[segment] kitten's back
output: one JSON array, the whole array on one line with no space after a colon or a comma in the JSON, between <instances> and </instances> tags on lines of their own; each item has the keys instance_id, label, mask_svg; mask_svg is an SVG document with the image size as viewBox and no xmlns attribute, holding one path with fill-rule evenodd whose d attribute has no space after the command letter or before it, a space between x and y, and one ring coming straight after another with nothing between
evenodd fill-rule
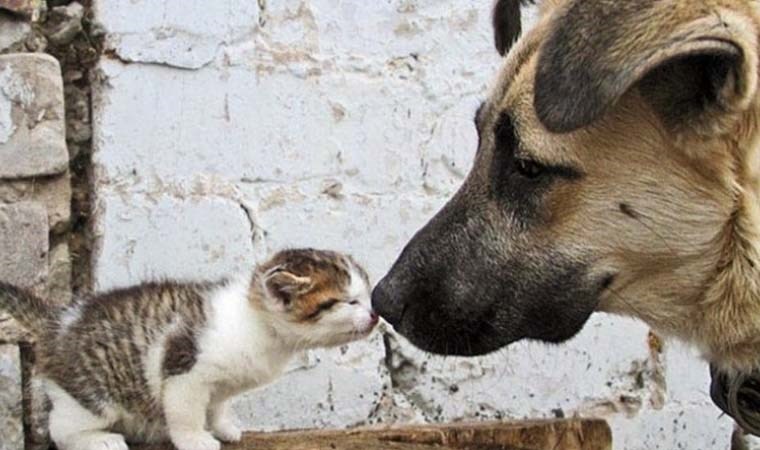
<instances>
[{"instance_id":1,"label":"kitten's back","mask_svg":"<svg viewBox=\"0 0 760 450\"><path fill-rule=\"evenodd\" d=\"M57 384L88 409L100 415L111 403L131 412L157 418L160 414L154 377L162 378L167 371L175 374L192 363L185 357L193 352L166 351L166 347L178 342L183 343L177 350L193 342L206 320L206 300L209 292L221 283L196 283L156 282L108 292L83 299L68 308L61 314L54 338L41 343L40 368L46 377ZM149 355L160 358L158 367L151 367Z\"/></svg>"}]
</instances>

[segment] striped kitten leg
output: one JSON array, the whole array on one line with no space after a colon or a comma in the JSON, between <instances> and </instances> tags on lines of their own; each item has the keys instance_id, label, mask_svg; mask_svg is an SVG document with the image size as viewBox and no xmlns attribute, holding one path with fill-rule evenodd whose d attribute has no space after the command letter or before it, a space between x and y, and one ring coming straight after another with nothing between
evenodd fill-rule
<instances>
[{"instance_id":1,"label":"striped kitten leg","mask_svg":"<svg viewBox=\"0 0 760 450\"><path fill-rule=\"evenodd\" d=\"M53 406L49 418L49 426L51 437L59 450L128 450L124 437L119 434L104 431L113 424L113 420L95 415L83 407L71 396L52 382L50 382L47 389Z\"/></svg>"},{"instance_id":2,"label":"striped kitten leg","mask_svg":"<svg viewBox=\"0 0 760 450\"><path fill-rule=\"evenodd\" d=\"M208 413L210 430L214 436L224 442L237 442L241 440L242 432L240 428L235 424L235 420L230 410L227 398L222 399L213 399L210 405Z\"/></svg>"},{"instance_id":3,"label":"striped kitten leg","mask_svg":"<svg viewBox=\"0 0 760 450\"><path fill-rule=\"evenodd\" d=\"M207 411L210 399L210 393L209 386L196 378L192 373L170 377L165 380L163 394L163 406L170 439L178 450L220 450L221 443L205 430Z\"/></svg>"}]
</instances>

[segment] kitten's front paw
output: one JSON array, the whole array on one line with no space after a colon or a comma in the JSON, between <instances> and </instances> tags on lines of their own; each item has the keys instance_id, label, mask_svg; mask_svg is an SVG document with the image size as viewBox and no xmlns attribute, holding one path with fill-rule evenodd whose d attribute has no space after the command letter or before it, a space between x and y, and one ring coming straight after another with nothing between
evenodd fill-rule
<instances>
[{"instance_id":1,"label":"kitten's front paw","mask_svg":"<svg viewBox=\"0 0 760 450\"><path fill-rule=\"evenodd\" d=\"M112 435L108 437L105 437L94 445L89 448L95 450L128 450L128 447L123 437L119 435Z\"/></svg>"},{"instance_id":2,"label":"kitten's front paw","mask_svg":"<svg viewBox=\"0 0 760 450\"><path fill-rule=\"evenodd\" d=\"M184 433L178 436L172 436L172 442L178 450L220 450L222 444L210 434L206 432L197 432L193 433Z\"/></svg>"},{"instance_id":3,"label":"kitten's front paw","mask_svg":"<svg viewBox=\"0 0 760 450\"><path fill-rule=\"evenodd\" d=\"M101 432L93 432L91 433L83 433L58 444L60 449L69 450L129 450L123 435Z\"/></svg>"},{"instance_id":4,"label":"kitten's front paw","mask_svg":"<svg viewBox=\"0 0 760 450\"><path fill-rule=\"evenodd\" d=\"M213 426L212 432L215 437L224 442L228 443L239 442L242 437L242 430L230 421L223 421L225 422L218 423Z\"/></svg>"}]
</instances>

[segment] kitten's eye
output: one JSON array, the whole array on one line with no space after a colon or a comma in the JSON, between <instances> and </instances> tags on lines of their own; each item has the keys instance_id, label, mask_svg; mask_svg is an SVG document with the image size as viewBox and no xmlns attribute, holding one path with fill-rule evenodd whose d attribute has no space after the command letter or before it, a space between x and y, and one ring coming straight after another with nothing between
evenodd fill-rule
<instances>
[{"instance_id":1,"label":"kitten's eye","mask_svg":"<svg viewBox=\"0 0 760 450\"><path fill-rule=\"evenodd\" d=\"M348 305L356 306L354 305L359 305L360 302L357 300L352 300L348 302L350 304Z\"/></svg>"},{"instance_id":2,"label":"kitten's eye","mask_svg":"<svg viewBox=\"0 0 760 450\"><path fill-rule=\"evenodd\" d=\"M526 159L516 159L515 162L516 171L522 176L526 178L533 179L537 178L542 175L544 171L544 167L540 164L534 161Z\"/></svg>"},{"instance_id":3,"label":"kitten's eye","mask_svg":"<svg viewBox=\"0 0 760 450\"><path fill-rule=\"evenodd\" d=\"M340 300L333 298L327 300L322 304L319 306L320 310L326 310L330 309L339 303L340 303Z\"/></svg>"},{"instance_id":4,"label":"kitten's eye","mask_svg":"<svg viewBox=\"0 0 760 450\"><path fill-rule=\"evenodd\" d=\"M318 305L316 309L305 317L305 319L310 320L315 319L320 316L320 314L327 311L331 309L341 301L333 298L334 299L329 299Z\"/></svg>"}]
</instances>

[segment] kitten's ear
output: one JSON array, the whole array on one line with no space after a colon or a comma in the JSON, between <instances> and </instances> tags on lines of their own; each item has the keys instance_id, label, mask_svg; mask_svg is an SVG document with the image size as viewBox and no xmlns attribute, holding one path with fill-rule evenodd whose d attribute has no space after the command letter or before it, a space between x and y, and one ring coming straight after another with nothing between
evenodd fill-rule
<instances>
[{"instance_id":1,"label":"kitten's ear","mask_svg":"<svg viewBox=\"0 0 760 450\"><path fill-rule=\"evenodd\" d=\"M303 276L299 276L281 268L276 268L266 273L264 277L264 285L269 296L281 306L287 308L296 297L309 291L312 286L312 281L310 277Z\"/></svg>"}]
</instances>

